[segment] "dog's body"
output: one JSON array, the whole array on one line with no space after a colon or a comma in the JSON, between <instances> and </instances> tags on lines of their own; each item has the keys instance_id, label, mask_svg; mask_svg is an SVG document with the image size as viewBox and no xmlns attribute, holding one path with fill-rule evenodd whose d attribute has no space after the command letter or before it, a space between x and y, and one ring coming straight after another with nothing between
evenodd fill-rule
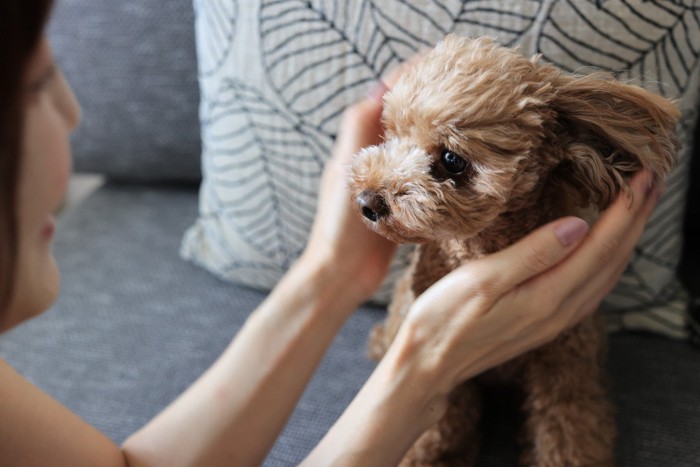
<instances>
[{"instance_id":1,"label":"dog's body","mask_svg":"<svg viewBox=\"0 0 700 467\"><path fill-rule=\"evenodd\" d=\"M372 228L393 241L418 244L411 266L397 285L386 323L375 328L369 347L373 357L382 358L415 298L442 277L468 260L501 250L546 222L587 209L602 210L626 187L624 178L644 167L662 178L674 164L678 144L674 133L678 113L674 105L663 98L603 76L573 77L486 39L471 40L449 35L436 49L420 59L385 98L386 141L381 145L363 150L353 164L352 188L361 211ZM525 392L524 464L543 467L612 465L615 431L612 407L606 394L602 364L605 352L605 334L598 315L559 336L556 340L465 383L453 392L444 420L423 435L404 458L404 465L473 465L478 450L476 427L481 410L480 390L495 382L515 383Z\"/></svg>"}]
</instances>

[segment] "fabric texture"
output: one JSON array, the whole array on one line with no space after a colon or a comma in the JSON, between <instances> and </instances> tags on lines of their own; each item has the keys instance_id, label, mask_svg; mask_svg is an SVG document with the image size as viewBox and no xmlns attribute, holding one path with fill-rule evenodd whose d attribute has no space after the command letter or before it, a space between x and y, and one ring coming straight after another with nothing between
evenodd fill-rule
<instances>
[{"instance_id":1,"label":"fabric texture","mask_svg":"<svg viewBox=\"0 0 700 467\"><path fill-rule=\"evenodd\" d=\"M197 182L201 179L200 162L201 148L197 110L199 99L196 75L197 67L193 26L194 17L191 2L187 0L120 2L108 0L58 0L48 31L57 60L82 105L83 119L72 141L76 171L104 174L108 177L131 181L180 181Z\"/></svg>"},{"instance_id":2,"label":"fabric texture","mask_svg":"<svg viewBox=\"0 0 700 467\"><path fill-rule=\"evenodd\" d=\"M199 64L204 181L201 190L200 217L183 240L182 254L221 277L260 288L272 287L304 247L315 209L319 177L332 146L342 110L362 96L368 87L392 67L451 32L474 36L489 35L506 45L519 45L526 56L541 52L543 59L573 73L603 69L669 98L677 99L683 113L679 128L684 145L678 169L668 178L668 188L623 278L604 305L612 329L646 329L679 338L685 337L686 294L674 276L681 250L681 228L693 126L695 122L699 72L700 24L696 8L687 2L605 0L439 1L412 2L263 0L252 2L195 0L196 30ZM387 301L393 281L408 257L403 250L377 300Z\"/></svg>"},{"instance_id":3,"label":"fabric texture","mask_svg":"<svg viewBox=\"0 0 700 467\"><path fill-rule=\"evenodd\" d=\"M197 215L197 195L195 190L109 185L59 220L54 250L62 273L62 294L52 310L0 336L0 355L19 372L118 443L142 426L194 381L219 356L250 313L265 297L264 293L224 282L178 257L180 234ZM700 459L700 408L697 389L700 385L699 351L685 344L644 334L612 336L608 367L621 435L617 449L619 467L691 467ZM341 330L264 465L277 467L298 465L344 410L374 368L365 351L369 330L385 316L383 308L365 307L358 310ZM512 466L517 456L515 400L495 393L489 400L480 466Z\"/></svg>"}]
</instances>

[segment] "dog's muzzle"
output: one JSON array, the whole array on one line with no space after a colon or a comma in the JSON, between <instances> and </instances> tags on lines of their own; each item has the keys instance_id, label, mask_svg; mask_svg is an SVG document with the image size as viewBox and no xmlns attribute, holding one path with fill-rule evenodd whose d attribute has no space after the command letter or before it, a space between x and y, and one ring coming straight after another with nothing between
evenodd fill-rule
<instances>
[{"instance_id":1,"label":"dog's muzzle","mask_svg":"<svg viewBox=\"0 0 700 467\"><path fill-rule=\"evenodd\" d=\"M370 190L365 190L357 196L356 201L363 216L372 222L377 222L382 218L388 216L390 212L389 208L382 196L375 192Z\"/></svg>"}]
</instances>

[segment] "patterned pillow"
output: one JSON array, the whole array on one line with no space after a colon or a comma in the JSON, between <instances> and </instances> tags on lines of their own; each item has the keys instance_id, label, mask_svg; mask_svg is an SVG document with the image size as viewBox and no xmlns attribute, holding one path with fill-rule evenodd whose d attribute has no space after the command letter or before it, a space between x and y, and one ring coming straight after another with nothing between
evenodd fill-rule
<instances>
[{"instance_id":1,"label":"patterned pillow","mask_svg":"<svg viewBox=\"0 0 700 467\"><path fill-rule=\"evenodd\" d=\"M472 36L488 35L507 45L520 45L524 54L542 53L544 59L574 73L604 68L662 95L678 99L683 113L680 130L684 145L679 168L671 175L666 192L622 280L604 305L613 328L654 330L674 337L684 337L685 294L674 276L681 249L681 228L690 138L696 115L700 44L700 16L688 1L599 0L443 1L302 0L217 1L195 0L201 105L204 182L201 189L200 218L185 236L181 254L223 277L257 287L271 288L303 249L314 214L319 177L334 140L340 115L345 107L359 99L378 77L422 48L432 46L447 33L456 32ZM393 270L393 279L406 257L401 254ZM390 287L385 287L377 298L386 301Z\"/></svg>"}]
</instances>

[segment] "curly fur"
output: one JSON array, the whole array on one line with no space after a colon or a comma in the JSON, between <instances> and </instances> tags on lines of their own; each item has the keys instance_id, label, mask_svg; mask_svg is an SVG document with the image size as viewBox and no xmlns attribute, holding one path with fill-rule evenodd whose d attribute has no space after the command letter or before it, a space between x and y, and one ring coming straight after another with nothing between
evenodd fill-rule
<instances>
[{"instance_id":1,"label":"curly fur","mask_svg":"<svg viewBox=\"0 0 700 467\"><path fill-rule=\"evenodd\" d=\"M500 250L546 222L587 209L602 210L623 190L627 190L626 179L644 167L661 178L674 166L679 143L674 130L680 113L672 102L633 85L622 83L605 74L574 77L540 61L538 56L528 59L488 38L471 39L450 35L415 64L385 97L384 121L387 136L383 144L362 150L353 162L351 187L356 198L368 193L380 198L387 215L367 222L372 229L397 242L418 244L414 258L404 278L398 282L386 322L373 330L369 349L373 357L381 359L414 299L442 276L471 259ZM615 431L613 409L606 394L603 370L605 333L596 315L544 346L464 383L452 394L445 418L421 437L404 458L403 465L472 465L476 458L480 392L493 384L514 383L525 392L522 464L541 466L612 466ZM439 159L446 149L467 160L466 170L457 176L446 172Z\"/></svg>"}]
</instances>

